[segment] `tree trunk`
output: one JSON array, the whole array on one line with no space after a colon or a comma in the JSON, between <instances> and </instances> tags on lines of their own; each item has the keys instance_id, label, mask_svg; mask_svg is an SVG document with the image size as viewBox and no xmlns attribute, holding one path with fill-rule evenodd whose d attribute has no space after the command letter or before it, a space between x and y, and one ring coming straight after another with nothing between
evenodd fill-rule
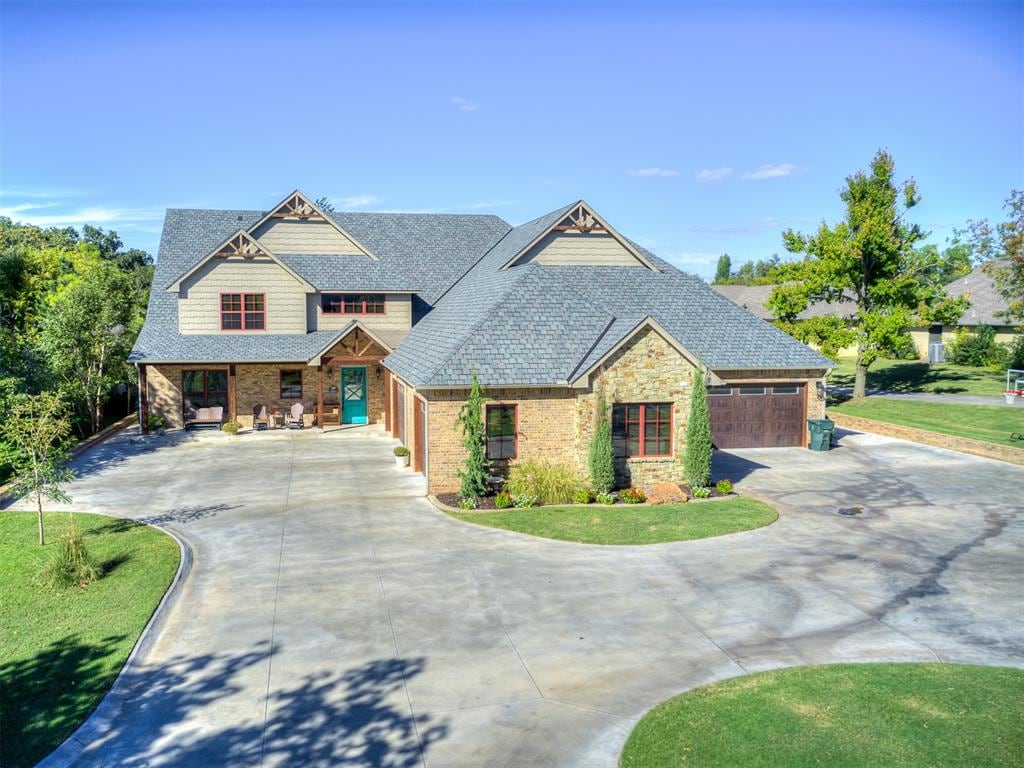
<instances>
[{"instance_id":1,"label":"tree trunk","mask_svg":"<svg viewBox=\"0 0 1024 768\"><path fill-rule=\"evenodd\" d=\"M855 376L853 392L853 398L862 398L866 396L866 379L868 367L863 362L863 354L858 352L855 369Z\"/></svg>"},{"instance_id":2,"label":"tree trunk","mask_svg":"<svg viewBox=\"0 0 1024 768\"><path fill-rule=\"evenodd\" d=\"M36 495L37 501L37 518L38 522L39 544L41 546L45 544L45 540L42 505L42 496L38 491Z\"/></svg>"}]
</instances>

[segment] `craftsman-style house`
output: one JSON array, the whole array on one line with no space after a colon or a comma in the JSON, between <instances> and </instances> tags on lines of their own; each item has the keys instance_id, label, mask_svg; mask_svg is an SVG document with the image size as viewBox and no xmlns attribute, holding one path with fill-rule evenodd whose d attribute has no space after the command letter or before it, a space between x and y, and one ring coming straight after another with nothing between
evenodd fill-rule
<instances>
[{"instance_id":1,"label":"craftsman-style house","mask_svg":"<svg viewBox=\"0 0 1024 768\"><path fill-rule=\"evenodd\" d=\"M514 228L496 216L325 212L297 191L269 211L223 210L168 210L147 317L131 357L139 368L142 426L155 414L177 429L202 410L251 429L255 415L287 414L300 402L304 425L325 429L377 423L411 449L413 469L425 473L431 492L454 489L463 454L455 421L474 372L486 390L487 451L498 466L522 457L574 463L583 470L598 397L611 404L615 450L623 483L679 478L693 376L707 376L714 442L720 447L789 446L806 444L806 418L822 416L828 360L623 236L582 200Z\"/></svg>"}]
</instances>

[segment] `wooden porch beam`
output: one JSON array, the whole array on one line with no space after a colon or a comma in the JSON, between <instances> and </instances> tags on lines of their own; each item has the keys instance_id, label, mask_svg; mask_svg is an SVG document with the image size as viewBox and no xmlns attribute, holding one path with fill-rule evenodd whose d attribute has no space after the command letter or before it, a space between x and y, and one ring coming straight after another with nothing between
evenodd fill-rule
<instances>
[{"instance_id":1,"label":"wooden porch beam","mask_svg":"<svg viewBox=\"0 0 1024 768\"><path fill-rule=\"evenodd\" d=\"M229 421L233 422L237 422L237 399L236 376L236 364L230 364L228 368L228 403Z\"/></svg>"}]
</instances>

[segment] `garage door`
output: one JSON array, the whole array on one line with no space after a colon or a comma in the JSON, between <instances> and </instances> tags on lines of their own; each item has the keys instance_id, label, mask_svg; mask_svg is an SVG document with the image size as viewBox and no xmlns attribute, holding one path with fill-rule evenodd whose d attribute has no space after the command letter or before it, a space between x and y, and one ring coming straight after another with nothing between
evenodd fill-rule
<instances>
[{"instance_id":1,"label":"garage door","mask_svg":"<svg viewBox=\"0 0 1024 768\"><path fill-rule=\"evenodd\" d=\"M767 383L762 385L737 385L709 387L708 398L713 443L719 448L736 448L802 446L806 444L806 429L804 411L804 385Z\"/></svg>"}]
</instances>

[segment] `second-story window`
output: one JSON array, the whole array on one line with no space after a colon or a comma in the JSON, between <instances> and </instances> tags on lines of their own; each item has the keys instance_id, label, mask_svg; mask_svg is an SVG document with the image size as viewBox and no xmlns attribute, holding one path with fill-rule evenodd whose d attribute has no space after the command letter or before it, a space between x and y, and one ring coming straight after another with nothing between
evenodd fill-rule
<instances>
[{"instance_id":1,"label":"second-story window","mask_svg":"<svg viewBox=\"0 0 1024 768\"><path fill-rule=\"evenodd\" d=\"M354 294L326 293L321 296L321 310L323 314L385 314L385 298L383 294Z\"/></svg>"},{"instance_id":2,"label":"second-story window","mask_svg":"<svg viewBox=\"0 0 1024 768\"><path fill-rule=\"evenodd\" d=\"M220 310L222 330L265 330L266 324L265 295L261 293L222 293Z\"/></svg>"}]
</instances>

